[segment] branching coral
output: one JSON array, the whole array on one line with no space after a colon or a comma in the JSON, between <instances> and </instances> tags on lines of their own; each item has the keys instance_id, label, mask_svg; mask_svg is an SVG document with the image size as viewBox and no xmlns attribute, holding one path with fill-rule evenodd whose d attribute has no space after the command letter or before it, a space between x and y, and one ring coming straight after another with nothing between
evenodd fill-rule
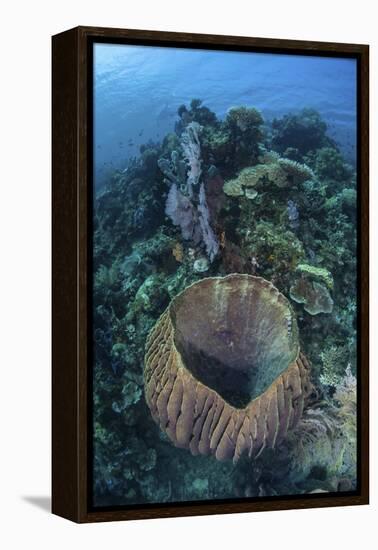
<instances>
[{"instance_id":1,"label":"branching coral","mask_svg":"<svg viewBox=\"0 0 378 550\"><path fill-rule=\"evenodd\" d=\"M357 396L357 381L356 377L352 373L351 367L352 366L348 365L345 371L345 375L336 386L336 391L334 395L334 399L340 404L340 415L342 418L350 420L350 416L352 415L355 421L356 404Z\"/></svg>"},{"instance_id":2,"label":"branching coral","mask_svg":"<svg viewBox=\"0 0 378 550\"><path fill-rule=\"evenodd\" d=\"M320 353L320 357L322 361L322 370L319 378L321 383L325 386L329 386L335 388L340 381L340 377L338 373L338 368L340 361L340 355L344 354L340 353L340 349L333 345L332 347Z\"/></svg>"}]
</instances>

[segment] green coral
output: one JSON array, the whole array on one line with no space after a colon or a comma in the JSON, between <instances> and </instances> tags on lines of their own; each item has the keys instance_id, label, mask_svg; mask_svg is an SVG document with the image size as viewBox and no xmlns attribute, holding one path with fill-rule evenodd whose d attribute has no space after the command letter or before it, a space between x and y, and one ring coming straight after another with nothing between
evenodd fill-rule
<instances>
[{"instance_id":1,"label":"green coral","mask_svg":"<svg viewBox=\"0 0 378 550\"><path fill-rule=\"evenodd\" d=\"M120 401L113 401L112 408L115 412L120 413L124 411L128 407L137 403L140 399L142 395L142 389L139 385L131 381L127 381L124 385L122 389L122 395L123 399Z\"/></svg>"},{"instance_id":2,"label":"green coral","mask_svg":"<svg viewBox=\"0 0 378 550\"><path fill-rule=\"evenodd\" d=\"M351 172L340 153L337 149L330 147L324 147L317 151L315 158L314 167L315 171L319 178L324 179L331 179L336 181L343 182L349 178Z\"/></svg>"},{"instance_id":3,"label":"green coral","mask_svg":"<svg viewBox=\"0 0 378 550\"><path fill-rule=\"evenodd\" d=\"M229 109L226 119L226 123L230 128L239 130L240 132L249 134L253 133L256 140L261 139L261 132L260 128L263 123L263 119L261 113L257 109L244 106L236 106Z\"/></svg>"},{"instance_id":4,"label":"green coral","mask_svg":"<svg viewBox=\"0 0 378 550\"><path fill-rule=\"evenodd\" d=\"M233 144L229 134L223 126L217 127L213 127L205 126L202 132L201 139L203 157L209 164L219 166L231 161L233 150Z\"/></svg>"},{"instance_id":5,"label":"green coral","mask_svg":"<svg viewBox=\"0 0 378 550\"><path fill-rule=\"evenodd\" d=\"M290 185L299 185L305 181L314 177L313 172L306 165L302 165L294 161L282 158L275 154L270 153L259 157L260 164L243 169L236 178L227 181L224 185L224 192L230 196L247 196L247 198L255 198L257 194L256 190L251 191L250 187L254 187L261 183L269 182L279 187L286 187Z\"/></svg>"},{"instance_id":6,"label":"green coral","mask_svg":"<svg viewBox=\"0 0 378 550\"><path fill-rule=\"evenodd\" d=\"M327 288L323 285L315 281L311 282L304 278L299 278L290 288L290 296L295 302L303 304L306 311L312 315L316 315L320 313L331 313L333 308L333 301Z\"/></svg>"},{"instance_id":7,"label":"green coral","mask_svg":"<svg viewBox=\"0 0 378 550\"><path fill-rule=\"evenodd\" d=\"M211 125L216 124L217 120L216 115L208 107L204 105L201 99L197 98L193 98L190 103L189 108L187 108L184 104L180 106L178 110L178 114L180 117L183 124L187 124L194 121L201 125Z\"/></svg>"},{"instance_id":8,"label":"green coral","mask_svg":"<svg viewBox=\"0 0 378 550\"><path fill-rule=\"evenodd\" d=\"M288 114L279 119L275 118L272 123L273 134L272 139L272 144L273 148L282 154L285 151L289 148L295 148L302 155L320 148L326 145L332 144L332 140L326 135L327 126L317 111L313 109L305 108L297 114Z\"/></svg>"},{"instance_id":9,"label":"green coral","mask_svg":"<svg viewBox=\"0 0 378 550\"><path fill-rule=\"evenodd\" d=\"M328 288L332 290L334 285L333 277L331 273L327 269L306 264L299 264L296 269L299 273L317 281L323 282Z\"/></svg>"},{"instance_id":10,"label":"green coral","mask_svg":"<svg viewBox=\"0 0 378 550\"><path fill-rule=\"evenodd\" d=\"M247 193L252 191L250 188L255 186L258 182L260 178L262 178L264 174L259 175L258 167L247 167L240 172L236 178L227 181L224 185L224 191L227 195L232 196L240 196L247 195ZM253 197L247 197L250 198L255 198ZM253 190L255 191L257 195L257 191Z\"/></svg>"},{"instance_id":11,"label":"green coral","mask_svg":"<svg viewBox=\"0 0 378 550\"><path fill-rule=\"evenodd\" d=\"M320 490L340 490L339 477L344 474L350 484L355 483L355 459L353 391L343 391L343 370L348 363L356 369L356 306L354 295L356 284L356 178L325 133L325 124L316 112L309 110L274 121L270 136L259 112L246 106L230 110L223 121L197 99L189 105L180 107L175 132L167 135L159 144L148 143L140 148L140 156L129 163L127 170L115 171L104 189L96 194L94 209L93 310L94 324L94 498L97 505L116 505L298 493ZM171 299L196 280L235 271L251 273L269 279L286 295L303 279L308 290L323 302L323 311L333 302L332 315L303 315L303 302L294 302L304 352L311 362L313 382L328 403L319 405L319 412L306 417L298 438L256 458L253 469L247 456L235 466L205 457L194 457L171 446L148 414L143 396L143 366L145 342L150 330ZM180 134L192 120L201 124L202 178L210 204L211 195L208 186L216 175L222 191L222 181L242 180L240 199L236 200L221 192L220 214L213 226L222 247L219 256L203 273L195 270L204 252L198 244L183 242L165 216L167 186L156 159L175 160L180 149ZM298 212L298 224L291 224L288 213L288 200ZM185 179L185 165L180 176Z\"/></svg>"},{"instance_id":12,"label":"green coral","mask_svg":"<svg viewBox=\"0 0 378 550\"><path fill-rule=\"evenodd\" d=\"M281 226L277 226L275 223L261 220L251 224L251 209L247 206L252 205L254 210L259 207L251 202L246 200L246 204L242 209L240 224L238 228L238 234L241 240L241 247L245 255L249 258L253 259L258 265L258 273L270 280L271 280L283 290L287 290L293 272L300 261L304 259L305 253L302 244L293 232Z\"/></svg>"},{"instance_id":13,"label":"green coral","mask_svg":"<svg viewBox=\"0 0 378 550\"><path fill-rule=\"evenodd\" d=\"M341 198L342 204L346 206L346 207L354 210L356 209L357 201L357 192L355 188L346 188L342 190L341 194Z\"/></svg>"},{"instance_id":14,"label":"green coral","mask_svg":"<svg viewBox=\"0 0 378 550\"><path fill-rule=\"evenodd\" d=\"M134 307L135 312L142 310L145 312L160 310L168 302L167 298L162 291L163 280L162 276L155 274L148 276L138 290L135 296Z\"/></svg>"},{"instance_id":15,"label":"green coral","mask_svg":"<svg viewBox=\"0 0 378 550\"><path fill-rule=\"evenodd\" d=\"M322 362L322 368L320 376L320 380L324 385L336 388L341 381L345 373L345 369L349 359L349 351L347 346L343 345L338 345L332 344L331 346L327 347L319 354Z\"/></svg>"}]
</instances>

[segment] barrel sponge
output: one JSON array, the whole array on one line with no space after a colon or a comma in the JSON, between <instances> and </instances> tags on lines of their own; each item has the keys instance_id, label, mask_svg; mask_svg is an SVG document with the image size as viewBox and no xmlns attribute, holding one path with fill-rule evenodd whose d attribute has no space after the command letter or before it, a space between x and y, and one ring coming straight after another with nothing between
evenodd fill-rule
<instances>
[{"instance_id":1,"label":"barrel sponge","mask_svg":"<svg viewBox=\"0 0 378 550\"><path fill-rule=\"evenodd\" d=\"M266 448L273 448L285 438L289 430L296 426L302 414L306 399L311 391L308 362L300 351L297 324L288 301L271 283L261 278L248 275L233 274L225 277L205 278L188 287L173 300L154 326L147 339L144 371L145 397L153 418L176 446L188 450L194 455L212 455L219 460L232 459L235 463L243 453L256 458Z\"/></svg>"}]
</instances>

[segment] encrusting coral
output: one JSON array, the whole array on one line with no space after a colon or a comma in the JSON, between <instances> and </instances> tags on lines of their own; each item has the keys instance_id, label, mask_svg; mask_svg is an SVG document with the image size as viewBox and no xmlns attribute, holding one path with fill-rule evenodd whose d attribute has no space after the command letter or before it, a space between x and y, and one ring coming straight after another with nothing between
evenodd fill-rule
<instances>
[{"instance_id":1,"label":"encrusting coral","mask_svg":"<svg viewBox=\"0 0 378 550\"><path fill-rule=\"evenodd\" d=\"M203 279L189 287L176 297L154 327L147 340L144 372L146 401L155 420L176 446L190 450L192 454L213 454L219 460L232 459L235 463L245 451L251 457L258 457L265 448L274 448L298 422L311 389L308 363L299 350L296 322L288 302L271 283L261 278L245 275L228 275L230 276Z\"/></svg>"}]
</instances>

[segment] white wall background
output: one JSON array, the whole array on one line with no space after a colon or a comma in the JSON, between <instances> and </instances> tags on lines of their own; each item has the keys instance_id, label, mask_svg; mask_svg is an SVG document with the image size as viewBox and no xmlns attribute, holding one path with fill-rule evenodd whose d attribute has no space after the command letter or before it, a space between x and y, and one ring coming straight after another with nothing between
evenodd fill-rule
<instances>
[{"instance_id":1,"label":"white wall background","mask_svg":"<svg viewBox=\"0 0 378 550\"><path fill-rule=\"evenodd\" d=\"M377 50L376 17L373 0L312 0L268 0L264 2L236 0L221 5L220 1L194 0L183 2L176 0L82 0L58 2L15 0L3 3L1 11L0 88L1 189L0 194L0 291L0 546L6 549L31 548L78 549L129 548L177 549L210 548L287 548L304 547L308 550L371 548L377 538L377 422L378 410L376 365L377 361L377 340L374 336L378 320L377 301L378 266L374 252L378 238L377 209L378 192L375 179L377 172ZM78 526L47 513L50 487L50 36L77 24L327 41L366 43L371 44L371 153L372 271L371 292L372 360L371 376L372 460L371 505L367 507L262 513Z\"/></svg>"}]
</instances>

